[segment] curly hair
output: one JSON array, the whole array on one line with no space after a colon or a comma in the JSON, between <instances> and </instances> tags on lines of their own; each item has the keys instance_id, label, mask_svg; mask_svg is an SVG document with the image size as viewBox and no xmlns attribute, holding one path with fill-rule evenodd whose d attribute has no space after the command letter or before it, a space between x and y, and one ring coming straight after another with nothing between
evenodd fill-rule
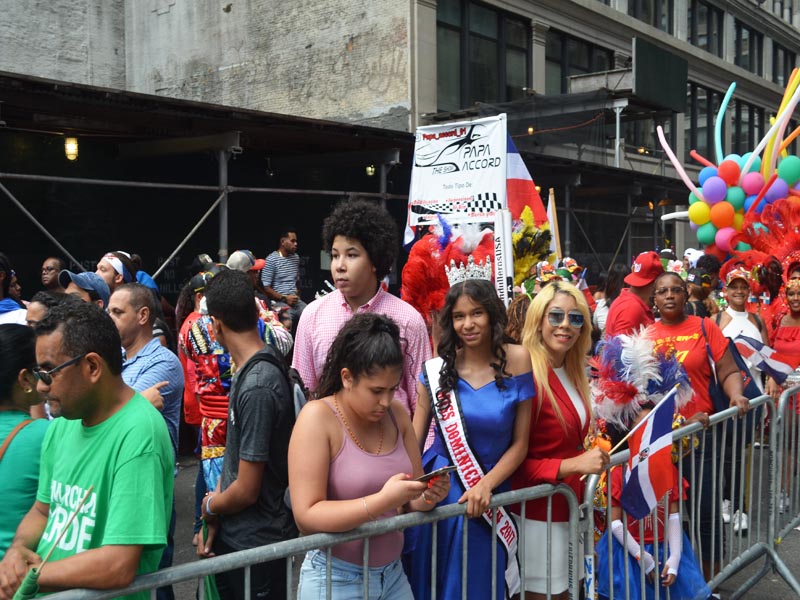
<instances>
[{"instance_id":1,"label":"curly hair","mask_svg":"<svg viewBox=\"0 0 800 600\"><path fill-rule=\"evenodd\" d=\"M402 368L404 364L404 351L398 326L390 317L374 313L358 313L349 320L338 333L328 352L323 370L315 392L315 397L320 398L333 395L343 388L341 373L342 369L347 368L355 379L371 374L380 369L391 368Z\"/></svg>"},{"instance_id":2,"label":"curly hair","mask_svg":"<svg viewBox=\"0 0 800 600\"><path fill-rule=\"evenodd\" d=\"M364 247L376 271L376 276L379 281L387 275L396 259L399 245L399 237L396 223L387 210L376 203L363 200L354 200L340 202L324 222L322 231L323 245L330 253L335 237L340 236L356 240Z\"/></svg>"},{"instance_id":3,"label":"curly hair","mask_svg":"<svg viewBox=\"0 0 800 600\"><path fill-rule=\"evenodd\" d=\"M516 296L509 305L507 312L508 323L505 329L505 334L516 344L521 344L522 331L524 324L527 311L530 305L531 300L529 296L523 293Z\"/></svg>"},{"instance_id":4,"label":"curly hair","mask_svg":"<svg viewBox=\"0 0 800 600\"><path fill-rule=\"evenodd\" d=\"M446 393L456 388L458 375L455 365L457 350L463 345L456 333L453 324L452 313L455 305L460 298L465 296L486 310L489 320L491 335L492 355L498 360L490 363L495 372L495 382L498 388L505 389L503 378L511 375L506 369L507 362L504 344L506 340L505 331L507 320L506 310L490 281L470 279L452 286L445 298L445 303L439 314L439 321L442 331L438 347L438 355L444 360L440 371L442 391Z\"/></svg>"}]
</instances>

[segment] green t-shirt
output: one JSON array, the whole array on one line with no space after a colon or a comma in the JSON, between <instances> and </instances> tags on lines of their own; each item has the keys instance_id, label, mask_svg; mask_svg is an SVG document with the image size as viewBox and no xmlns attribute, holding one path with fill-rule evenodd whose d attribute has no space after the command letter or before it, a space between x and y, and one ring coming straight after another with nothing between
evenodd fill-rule
<instances>
[{"instance_id":1,"label":"green t-shirt","mask_svg":"<svg viewBox=\"0 0 800 600\"><path fill-rule=\"evenodd\" d=\"M0 479L3 483L3 499L4 517L0 526L0 559L2 559L11 542L19 524L32 506L35 500L39 477L40 458L42 443L50 421L43 419L36 419L17 432L0 461ZM0 446L20 422L31 418L28 414L15 410L10 411L0 411Z\"/></svg>"},{"instance_id":2,"label":"green t-shirt","mask_svg":"<svg viewBox=\"0 0 800 600\"><path fill-rule=\"evenodd\" d=\"M56 419L49 428L42 447L41 470L37 499L50 507L47 524L36 552L42 557L47 554L69 518L92 484L95 488L50 558L51 563L80 552L108 545L144 545L137 574L156 572L166 540L167 529L171 515L173 491L173 450L163 417L144 397L137 393L123 407L112 416L94 427L85 427L80 420ZM146 599L150 594L143 592L128 597Z\"/></svg>"}]
</instances>

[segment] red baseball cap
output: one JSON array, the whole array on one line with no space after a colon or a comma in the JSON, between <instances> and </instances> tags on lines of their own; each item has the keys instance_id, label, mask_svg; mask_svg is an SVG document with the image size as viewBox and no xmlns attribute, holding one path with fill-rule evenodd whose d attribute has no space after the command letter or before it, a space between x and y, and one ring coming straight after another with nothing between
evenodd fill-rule
<instances>
[{"instance_id":1,"label":"red baseball cap","mask_svg":"<svg viewBox=\"0 0 800 600\"><path fill-rule=\"evenodd\" d=\"M654 281L664 270L660 257L655 251L649 251L640 254L636 257L632 265L630 274L625 277L624 281L632 286L641 287L648 285Z\"/></svg>"}]
</instances>

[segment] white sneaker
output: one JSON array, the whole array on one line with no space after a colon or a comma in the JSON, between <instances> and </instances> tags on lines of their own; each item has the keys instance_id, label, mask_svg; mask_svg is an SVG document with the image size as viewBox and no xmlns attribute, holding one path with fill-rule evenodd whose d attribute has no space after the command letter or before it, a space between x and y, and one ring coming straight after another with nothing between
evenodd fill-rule
<instances>
[{"instance_id":1,"label":"white sneaker","mask_svg":"<svg viewBox=\"0 0 800 600\"><path fill-rule=\"evenodd\" d=\"M748 529L749 523L749 519L747 514L737 510L733 516L733 531L736 533L742 532Z\"/></svg>"},{"instance_id":2,"label":"white sneaker","mask_svg":"<svg viewBox=\"0 0 800 600\"><path fill-rule=\"evenodd\" d=\"M723 499L721 512L723 521L725 524L730 523L731 519L731 502L727 499Z\"/></svg>"}]
</instances>

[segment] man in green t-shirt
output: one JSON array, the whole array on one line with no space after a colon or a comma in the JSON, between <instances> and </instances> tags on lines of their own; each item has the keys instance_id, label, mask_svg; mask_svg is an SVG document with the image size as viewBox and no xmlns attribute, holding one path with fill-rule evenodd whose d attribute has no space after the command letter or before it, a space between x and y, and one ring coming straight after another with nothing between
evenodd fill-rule
<instances>
[{"instance_id":1,"label":"man in green t-shirt","mask_svg":"<svg viewBox=\"0 0 800 600\"><path fill-rule=\"evenodd\" d=\"M92 303L55 306L36 327L37 389L48 401L56 419L49 428L42 446L40 477L36 501L19 526L12 543L0 565L0 600L10 599L30 568L39 566L43 557L55 546L48 563L40 570L39 585L42 592L74 588L114 589L128 586L136 575L156 571L165 544L173 492L173 450L163 418L150 402L126 385L121 378L122 359L120 337L110 317ZM77 516L65 532L66 521L77 511ZM130 597L148 599L147 591Z\"/></svg>"}]
</instances>

